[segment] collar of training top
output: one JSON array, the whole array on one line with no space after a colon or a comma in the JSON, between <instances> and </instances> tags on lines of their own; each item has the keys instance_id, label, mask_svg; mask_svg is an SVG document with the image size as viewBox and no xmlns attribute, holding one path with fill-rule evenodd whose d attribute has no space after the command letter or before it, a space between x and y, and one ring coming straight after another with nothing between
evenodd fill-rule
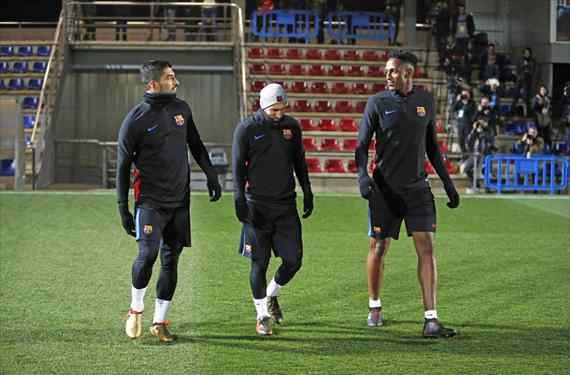
<instances>
[{"instance_id":1,"label":"collar of training top","mask_svg":"<svg viewBox=\"0 0 570 375\"><path fill-rule=\"evenodd\" d=\"M176 93L156 93L144 92L144 101L154 107L163 107L172 102L176 97Z\"/></svg>"}]
</instances>

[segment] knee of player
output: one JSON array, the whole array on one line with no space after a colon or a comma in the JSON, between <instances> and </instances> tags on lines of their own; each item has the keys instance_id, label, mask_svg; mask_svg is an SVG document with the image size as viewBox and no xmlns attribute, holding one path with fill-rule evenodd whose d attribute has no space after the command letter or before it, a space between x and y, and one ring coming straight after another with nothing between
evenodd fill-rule
<instances>
[{"instance_id":1,"label":"knee of player","mask_svg":"<svg viewBox=\"0 0 570 375\"><path fill-rule=\"evenodd\" d=\"M371 236L370 241L369 253L378 257L381 257L385 255L387 251L389 244L389 240L387 239L379 239L372 237Z\"/></svg>"},{"instance_id":2,"label":"knee of player","mask_svg":"<svg viewBox=\"0 0 570 375\"><path fill-rule=\"evenodd\" d=\"M301 268L302 264L302 256L298 256L298 257L285 260L284 261L286 267L292 272L296 272Z\"/></svg>"}]
</instances>

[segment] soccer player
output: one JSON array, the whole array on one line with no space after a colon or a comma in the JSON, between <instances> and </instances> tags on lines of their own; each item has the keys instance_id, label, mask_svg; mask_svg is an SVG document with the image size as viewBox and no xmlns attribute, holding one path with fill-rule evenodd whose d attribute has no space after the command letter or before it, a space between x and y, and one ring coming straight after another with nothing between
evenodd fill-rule
<instances>
[{"instance_id":1,"label":"soccer player","mask_svg":"<svg viewBox=\"0 0 570 375\"><path fill-rule=\"evenodd\" d=\"M436 227L436 217L434 199L423 166L425 153L442 181L449 200L448 207L455 208L459 205L459 196L446 169L437 143L435 127L436 106L432 95L413 86L413 75L418 60L412 53L398 53L388 60L386 67L387 90L377 93L368 100L358 134L358 145L355 156L358 167L358 182L361 196L369 201L370 237L369 252L367 260L369 307L368 326L379 326L383 324L380 294L383 281L384 261L391 239L398 240L401 221L405 222L408 234L413 238L418 260L417 270L425 309L423 333L425 337L451 337L456 333L453 329L444 327L438 320L436 305L437 276L434 243L434 234ZM373 177L369 176L367 169L369 145L374 134L376 139L376 156Z\"/></svg>"},{"instance_id":2,"label":"soccer player","mask_svg":"<svg viewBox=\"0 0 570 375\"><path fill-rule=\"evenodd\" d=\"M144 309L144 298L151 275L153 266L160 251L161 268L158 280L153 324L149 331L162 342L171 342L177 337L168 331L166 317L176 288L178 260L183 248L191 246L189 203L190 205L188 148L207 177L207 185L211 201L217 201L221 196L221 186L193 120L191 109L186 102L176 97L176 89L179 84L170 63L166 61L152 60L142 66L140 72L145 89L143 101L135 106L126 116L119 130L117 164L117 194L119 211L125 231L136 238L139 251L132 267L132 297L125 327L127 336L134 339L142 336L142 317ZM133 185L135 200L135 219L129 210L128 199L131 164L135 165L135 179Z\"/></svg>"},{"instance_id":3,"label":"soccer player","mask_svg":"<svg viewBox=\"0 0 570 375\"><path fill-rule=\"evenodd\" d=\"M302 189L304 197L303 218L308 218L313 210L313 198L299 123L293 118L284 114L288 107L286 94L282 86L272 82L260 91L260 110L240 122L236 127L233 138L232 163L235 188L234 196L236 216L243 223L241 236L240 251L243 255L251 257L250 283L257 315L256 332L262 336L272 335L271 318L278 324L282 322L283 317L277 298L281 288L287 284L301 267L303 251L301 224L297 211L294 172ZM273 279L267 284L266 274L272 251L283 260Z\"/></svg>"}]
</instances>

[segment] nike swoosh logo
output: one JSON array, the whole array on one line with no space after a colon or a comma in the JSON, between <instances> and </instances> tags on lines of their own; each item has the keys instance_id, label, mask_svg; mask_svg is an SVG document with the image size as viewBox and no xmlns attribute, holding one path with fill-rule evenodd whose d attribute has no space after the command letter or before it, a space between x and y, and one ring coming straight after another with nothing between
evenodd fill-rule
<instances>
[{"instance_id":1,"label":"nike swoosh logo","mask_svg":"<svg viewBox=\"0 0 570 375\"><path fill-rule=\"evenodd\" d=\"M148 128L146 130L147 132L151 132L157 129L159 125L157 124L153 126L154 127Z\"/></svg>"},{"instance_id":2,"label":"nike swoosh logo","mask_svg":"<svg viewBox=\"0 0 570 375\"><path fill-rule=\"evenodd\" d=\"M255 135L254 138L256 140L258 140L264 137L265 135L266 134L262 134L258 135Z\"/></svg>"},{"instance_id":3,"label":"nike swoosh logo","mask_svg":"<svg viewBox=\"0 0 570 375\"><path fill-rule=\"evenodd\" d=\"M391 111L385 111L385 115L389 115L393 113L397 112L397 110L393 110Z\"/></svg>"}]
</instances>

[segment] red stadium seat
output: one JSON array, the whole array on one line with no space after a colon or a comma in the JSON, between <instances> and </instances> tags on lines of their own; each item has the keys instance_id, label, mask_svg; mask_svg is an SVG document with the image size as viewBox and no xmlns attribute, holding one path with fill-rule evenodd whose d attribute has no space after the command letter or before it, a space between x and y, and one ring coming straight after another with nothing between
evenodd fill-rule
<instances>
[{"instance_id":1,"label":"red stadium seat","mask_svg":"<svg viewBox=\"0 0 570 375\"><path fill-rule=\"evenodd\" d=\"M358 127L356 121L353 119L345 118L340 120L340 130L344 132L356 132L358 131Z\"/></svg>"},{"instance_id":2,"label":"red stadium seat","mask_svg":"<svg viewBox=\"0 0 570 375\"><path fill-rule=\"evenodd\" d=\"M365 83L357 82L359 83L354 83L352 87L352 94L361 95L365 95L370 94L370 92L367 84Z\"/></svg>"},{"instance_id":3,"label":"red stadium seat","mask_svg":"<svg viewBox=\"0 0 570 375\"><path fill-rule=\"evenodd\" d=\"M345 74L345 73L342 66L340 65L332 65L328 70L327 74L330 76L337 76L335 77L344 76Z\"/></svg>"},{"instance_id":4,"label":"red stadium seat","mask_svg":"<svg viewBox=\"0 0 570 375\"><path fill-rule=\"evenodd\" d=\"M357 51L353 50L346 50L343 55L343 59L347 61L356 61L360 60L360 57Z\"/></svg>"},{"instance_id":5,"label":"red stadium seat","mask_svg":"<svg viewBox=\"0 0 570 375\"><path fill-rule=\"evenodd\" d=\"M290 65L288 70L288 74L294 76L301 76L305 75L305 69L303 65L297 64L294 64Z\"/></svg>"},{"instance_id":6,"label":"red stadium seat","mask_svg":"<svg viewBox=\"0 0 570 375\"><path fill-rule=\"evenodd\" d=\"M445 127L442 119L437 119L436 122L436 132L440 134L444 134L446 131L445 132Z\"/></svg>"},{"instance_id":7,"label":"red stadium seat","mask_svg":"<svg viewBox=\"0 0 570 375\"><path fill-rule=\"evenodd\" d=\"M368 67L367 75L371 77L383 77L384 75L384 69L380 66L372 65Z\"/></svg>"},{"instance_id":8,"label":"red stadium seat","mask_svg":"<svg viewBox=\"0 0 570 375\"><path fill-rule=\"evenodd\" d=\"M281 50L277 48L269 48L267 51L266 57L268 58L275 59L280 59L282 56Z\"/></svg>"},{"instance_id":9,"label":"red stadium seat","mask_svg":"<svg viewBox=\"0 0 570 375\"><path fill-rule=\"evenodd\" d=\"M319 130L324 131L336 131L338 130L336 125L335 120L331 119L321 119L319 123Z\"/></svg>"},{"instance_id":10,"label":"red stadium seat","mask_svg":"<svg viewBox=\"0 0 570 375\"><path fill-rule=\"evenodd\" d=\"M431 175L435 174L435 169L434 171L433 167L429 161L430 160L426 160L428 159L424 160L424 169L426 173L426 174Z\"/></svg>"},{"instance_id":11,"label":"red stadium seat","mask_svg":"<svg viewBox=\"0 0 570 375\"><path fill-rule=\"evenodd\" d=\"M250 74L254 75L258 75L265 74L266 68L264 64L253 64L249 66L249 70Z\"/></svg>"},{"instance_id":12,"label":"red stadium seat","mask_svg":"<svg viewBox=\"0 0 570 375\"><path fill-rule=\"evenodd\" d=\"M302 130L306 132L309 131L319 131L320 129L318 124L312 123L314 122L310 119L304 118L299 120Z\"/></svg>"},{"instance_id":13,"label":"red stadium seat","mask_svg":"<svg viewBox=\"0 0 570 375\"><path fill-rule=\"evenodd\" d=\"M364 61L376 61L380 60L380 57L376 51L372 50L368 50L364 52L362 57Z\"/></svg>"},{"instance_id":14,"label":"red stadium seat","mask_svg":"<svg viewBox=\"0 0 570 375\"><path fill-rule=\"evenodd\" d=\"M364 73L361 67L362 66L354 65L352 67L351 65L347 73L348 76L357 77L364 76Z\"/></svg>"},{"instance_id":15,"label":"red stadium seat","mask_svg":"<svg viewBox=\"0 0 570 375\"><path fill-rule=\"evenodd\" d=\"M356 160L352 159L351 158L348 162L348 166L346 169L351 173L357 173L358 171L358 167L356 164Z\"/></svg>"},{"instance_id":16,"label":"red stadium seat","mask_svg":"<svg viewBox=\"0 0 570 375\"><path fill-rule=\"evenodd\" d=\"M260 108L260 104L259 99L256 99L254 103L252 104L251 108L252 112L257 112Z\"/></svg>"},{"instance_id":17,"label":"red stadium seat","mask_svg":"<svg viewBox=\"0 0 570 375\"><path fill-rule=\"evenodd\" d=\"M321 76L325 75L325 72L322 66L323 65L311 65L308 72L308 75L313 76Z\"/></svg>"},{"instance_id":18,"label":"red stadium seat","mask_svg":"<svg viewBox=\"0 0 570 375\"><path fill-rule=\"evenodd\" d=\"M327 113L332 111L332 108L330 102L326 100L319 100L315 102L314 109L315 112L326 113Z\"/></svg>"},{"instance_id":19,"label":"red stadium seat","mask_svg":"<svg viewBox=\"0 0 570 375\"><path fill-rule=\"evenodd\" d=\"M426 76L425 71L420 67L416 67L416 68L414 72L414 78L422 78Z\"/></svg>"},{"instance_id":20,"label":"red stadium seat","mask_svg":"<svg viewBox=\"0 0 570 375\"><path fill-rule=\"evenodd\" d=\"M296 60L301 60L303 57L299 49L293 48L289 48L286 53L286 57L287 59Z\"/></svg>"},{"instance_id":21,"label":"red stadium seat","mask_svg":"<svg viewBox=\"0 0 570 375\"><path fill-rule=\"evenodd\" d=\"M325 52L324 57L325 60L340 60L341 58L341 56L338 50L334 49L330 49Z\"/></svg>"},{"instance_id":22,"label":"red stadium seat","mask_svg":"<svg viewBox=\"0 0 570 375\"><path fill-rule=\"evenodd\" d=\"M369 144L369 150L374 151L375 151L376 141L375 139L371 139L370 143Z\"/></svg>"},{"instance_id":23,"label":"red stadium seat","mask_svg":"<svg viewBox=\"0 0 570 375\"><path fill-rule=\"evenodd\" d=\"M305 58L309 60L321 60L322 58L322 53L320 50L316 49L310 49L306 51Z\"/></svg>"},{"instance_id":24,"label":"red stadium seat","mask_svg":"<svg viewBox=\"0 0 570 375\"><path fill-rule=\"evenodd\" d=\"M309 173L322 173L322 169L321 167L320 160L317 158L306 158L306 161L308 168Z\"/></svg>"},{"instance_id":25,"label":"red stadium seat","mask_svg":"<svg viewBox=\"0 0 570 375\"><path fill-rule=\"evenodd\" d=\"M250 91L254 92L258 92L265 86L265 82L263 81L252 81L250 85Z\"/></svg>"},{"instance_id":26,"label":"red stadium seat","mask_svg":"<svg viewBox=\"0 0 570 375\"><path fill-rule=\"evenodd\" d=\"M325 162L325 170L330 173L346 173L346 170L343 163L341 159L327 159Z\"/></svg>"},{"instance_id":27,"label":"red stadium seat","mask_svg":"<svg viewBox=\"0 0 570 375\"><path fill-rule=\"evenodd\" d=\"M339 113L350 113L354 111L354 107L352 105L349 101L342 100L336 102L334 108L334 112Z\"/></svg>"},{"instance_id":28,"label":"red stadium seat","mask_svg":"<svg viewBox=\"0 0 570 375\"><path fill-rule=\"evenodd\" d=\"M332 87L331 92L335 94L345 94L349 92L348 88L345 84L344 82L335 82Z\"/></svg>"},{"instance_id":29,"label":"red stadium seat","mask_svg":"<svg viewBox=\"0 0 570 375\"><path fill-rule=\"evenodd\" d=\"M294 102L292 107L294 112L311 112L311 107L310 102L309 104L307 100L298 100Z\"/></svg>"},{"instance_id":30,"label":"red stadium seat","mask_svg":"<svg viewBox=\"0 0 570 375\"><path fill-rule=\"evenodd\" d=\"M386 88L384 83L374 83L372 87L372 92L375 93L382 91L386 90L384 89Z\"/></svg>"},{"instance_id":31,"label":"red stadium seat","mask_svg":"<svg viewBox=\"0 0 570 375\"><path fill-rule=\"evenodd\" d=\"M391 52L389 51L385 51L382 55L381 53L380 59L383 61L388 61L391 56Z\"/></svg>"},{"instance_id":32,"label":"red stadium seat","mask_svg":"<svg viewBox=\"0 0 570 375\"><path fill-rule=\"evenodd\" d=\"M316 151L318 150L318 146L316 142L315 138L309 137L311 138L303 138L303 140L302 140L305 151L312 152L312 151Z\"/></svg>"},{"instance_id":33,"label":"red stadium seat","mask_svg":"<svg viewBox=\"0 0 570 375\"><path fill-rule=\"evenodd\" d=\"M337 139L335 138L326 138L322 140L321 145L321 151L333 152L337 152L341 150L340 146Z\"/></svg>"},{"instance_id":34,"label":"red stadium seat","mask_svg":"<svg viewBox=\"0 0 570 375\"><path fill-rule=\"evenodd\" d=\"M457 174L459 171L459 167L449 159L445 159L444 162L446 168L449 174L452 175Z\"/></svg>"},{"instance_id":35,"label":"red stadium seat","mask_svg":"<svg viewBox=\"0 0 570 375\"><path fill-rule=\"evenodd\" d=\"M358 101L355 106L354 111L357 113L363 113L365 109L366 105L366 101Z\"/></svg>"},{"instance_id":36,"label":"red stadium seat","mask_svg":"<svg viewBox=\"0 0 570 375\"><path fill-rule=\"evenodd\" d=\"M328 87L326 83L321 81L316 81L311 84L311 90L310 88L311 93L320 94L324 94L328 93Z\"/></svg>"},{"instance_id":37,"label":"red stadium seat","mask_svg":"<svg viewBox=\"0 0 570 375\"><path fill-rule=\"evenodd\" d=\"M306 93L307 91L307 86L305 82L301 81L295 81L291 83L290 91L293 93Z\"/></svg>"},{"instance_id":38,"label":"red stadium seat","mask_svg":"<svg viewBox=\"0 0 570 375\"><path fill-rule=\"evenodd\" d=\"M449 152L448 145L446 141L444 140L439 140L438 143L441 153L445 154Z\"/></svg>"},{"instance_id":39,"label":"red stadium seat","mask_svg":"<svg viewBox=\"0 0 570 375\"><path fill-rule=\"evenodd\" d=\"M249 48L248 51L248 58L254 59L258 59L263 58L263 53L262 49L258 48Z\"/></svg>"},{"instance_id":40,"label":"red stadium seat","mask_svg":"<svg viewBox=\"0 0 570 375\"><path fill-rule=\"evenodd\" d=\"M356 148L358 143L357 139L346 139L343 141L343 145L342 147L344 151L355 151Z\"/></svg>"},{"instance_id":41,"label":"red stadium seat","mask_svg":"<svg viewBox=\"0 0 570 375\"><path fill-rule=\"evenodd\" d=\"M286 73L284 66L280 64L270 64L269 67L269 74L272 75L285 75Z\"/></svg>"}]
</instances>

